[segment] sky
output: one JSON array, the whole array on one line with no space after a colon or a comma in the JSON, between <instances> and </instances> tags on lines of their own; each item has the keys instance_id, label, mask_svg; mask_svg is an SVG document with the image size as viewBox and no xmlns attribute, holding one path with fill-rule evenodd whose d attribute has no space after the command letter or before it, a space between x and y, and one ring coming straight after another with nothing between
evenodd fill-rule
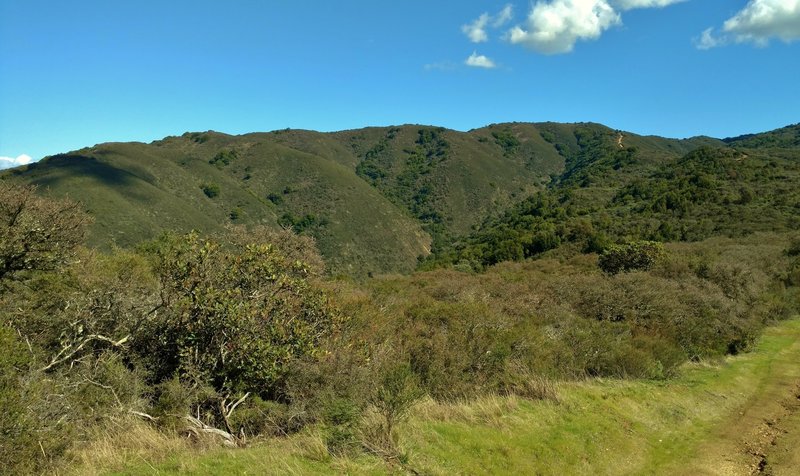
<instances>
[{"instance_id":1,"label":"sky","mask_svg":"<svg viewBox=\"0 0 800 476\"><path fill-rule=\"evenodd\" d=\"M598 122L631 132L681 138L699 135L724 137L769 130L800 121L800 0L538 0L502 1L248 0L210 1L0 0L0 168L32 162L45 156L111 141L150 141L189 131L215 130L233 134L291 128L331 131L373 126L426 123L465 131L492 123L516 121Z\"/></svg>"}]
</instances>

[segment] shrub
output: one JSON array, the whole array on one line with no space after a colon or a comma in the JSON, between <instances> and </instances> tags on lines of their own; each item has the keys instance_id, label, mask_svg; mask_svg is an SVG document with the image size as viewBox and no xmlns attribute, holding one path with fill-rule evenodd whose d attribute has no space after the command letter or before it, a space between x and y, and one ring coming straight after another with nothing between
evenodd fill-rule
<instances>
[{"instance_id":1,"label":"shrub","mask_svg":"<svg viewBox=\"0 0 800 476\"><path fill-rule=\"evenodd\" d=\"M662 244L656 242L646 241L640 241L619 245L613 245L607 248L601 255L598 262L598 266L605 272L609 274L615 274L628 271L644 271L649 270L665 257L665 252Z\"/></svg>"},{"instance_id":2,"label":"shrub","mask_svg":"<svg viewBox=\"0 0 800 476\"><path fill-rule=\"evenodd\" d=\"M325 439L328 450L333 456L344 456L350 454L359 446L357 436L357 429L361 414L361 408L354 402L348 399L342 398L332 398L327 404L324 410L324 421L326 424L326 430Z\"/></svg>"},{"instance_id":3,"label":"shrub","mask_svg":"<svg viewBox=\"0 0 800 476\"><path fill-rule=\"evenodd\" d=\"M786 250L787 256L793 257L800 256L800 237L798 238L794 238L789 245Z\"/></svg>"},{"instance_id":4,"label":"shrub","mask_svg":"<svg viewBox=\"0 0 800 476\"><path fill-rule=\"evenodd\" d=\"M404 418L412 405L425 394L418 385L417 378L407 363L401 363L389 367L380 378L380 383L373 398L372 403L384 419L386 436L391 438L395 425Z\"/></svg>"},{"instance_id":5,"label":"shrub","mask_svg":"<svg viewBox=\"0 0 800 476\"><path fill-rule=\"evenodd\" d=\"M200 187L204 194L209 198L213 198L217 197L220 193L220 189L219 185L212 183L208 183L200 185Z\"/></svg>"},{"instance_id":6,"label":"shrub","mask_svg":"<svg viewBox=\"0 0 800 476\"><path fill-rule=\"evenodd\" d=\"M235 150L231 149L232 150L225 150L221 151L214 156L209 162L209 164L217 166L218 168L222 168L228 165L232 162L238 158L238 154Z\"/></svg>"},{"instance_id":7,"label":"shrub","mask_svg":"<svg viewBox=\"0 0 800 476\"><path fill-rule=\"evenodd\" d=\"M80 208L78 204L69 200L56 200L39 197L35 186L19 186L0 181L0 280L21 272L36 270L52 270L66 263L72 255L75 248L83 242L90 219Z\"/></svg>"},{"instance_id":8,"label":"shrub","mask_svg":"<svg viewBox=\"0 0 800 476\"><path fill-rule=\"evenodd\" d=\"M263 396L273 394L284 375L287 363L295 358L315 353L322 338L339 326L340 318L326 296L309 281L309 266L299 261L291 261L277 248L267 244L234 244L225 249L220 243L202 239L195 233L183 236L166 236L156 245L155 258L163 305L156 318L150 319L137 334L140 344L137 349L150 368L154 379L160 381L172 377L176 372L184 379L209 385L223 394L253 392Z\"/></svg>"}]
</instances>

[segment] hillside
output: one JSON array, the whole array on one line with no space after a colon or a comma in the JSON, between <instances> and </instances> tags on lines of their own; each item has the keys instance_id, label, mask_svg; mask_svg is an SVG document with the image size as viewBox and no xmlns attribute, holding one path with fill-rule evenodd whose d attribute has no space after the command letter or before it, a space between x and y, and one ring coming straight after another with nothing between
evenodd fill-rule
<instances>
[{"instance_id":1,"label":"hillside","mask_svg":"<svg viewBox=\"0 0 800 476\"><path fill-rule=\"evenodd\" d=\"M721 146L724 142L706 138L675 140L624 133L596 124L495 124L468 133L427 126L372 128L332 133L291 130L233 136L214 132L190 133L149 143L107 143L56 156L4 173L2 178L41 186L40 191L56 197L68 196L81 202L95 219L89 243L105 249L112 245L128 246L157 237L163 230L221 232L228 223L289 226L316 239L331 272L359 276L375 273L410 272L423 256L446 249L486 220L536 192L601 168L607 149L636 150L636 159L647 166L626 167L626 173L635 175L678 158L700 146Z\"/></svg>"},{"instance_id":2,"label":"hillside","mask_svg":"<svg viewBox=\"0 0 800 476\"><path fill-rule=\"evenodd\" d=\"M759 421L774 421L794 433L797 412L780 412L788 388L796 388L796 374L785 373L798 350L796 324L790 324L777 352L751 361L765 373L748 365L726 376L716 365L733 355L746 360L765 329L798 314L800 266L798 149L788 143L793 127L767 138L678 140L638 136L593 124L503 124L465 133L415 126L325 134L297 131L232 136L216 133L192 133L147 144L102 144L8 172L0 183L0 395L0 452L12 474L47 473L78 464L78 474L123 470L143 464L179 471L211 458L220 470L260 471L264 448L284 447L302 467L336 472L329 464L368 465L379 472L541 472L556 460L566 466L558 472L651 472L687 463L706 469L744 448L776 468L793 466L790 450L797 435L774 439ZM368 274L413 270L430 246L432 253L423 265L434 269L366 278ZM140 246L125 247L170 228L213 233L169 233ZM753 428L742 442L733 438L741 413ZM331 271L358 279L326 275L312 239L316 236ZM683 454L708 445L712 459L688 461ZM81 198L83 202L39 196L40 192ZM481 421L487 402L502 402ZM90 220L83 207L96 217L87 246ZM269 232L283 225L299 234ZM259 463L239 465L254 454ZM496 446L500 433L509 444Z\"/></svg>"},{"instance_id":3,"label":"hillside","mask_svg":"<svg viewBox=\"0 0 800 476\"><path fill-rule=\"evenodd\" d=\"M569 135L554 136L565 159L565 168L548 186L484 221L479 228L428 260L428 266L444 263L459 263L477 269L502 261L529 258L565 245L587 252L600 252L612 242L636 240L673 241L696 241L715 236L743 236L760 231L787 231L800 229L800 193L795 185L800 182L800 149L797 145L798 125L767 133L722 141L708 138L698 138L682 141L668 141L659 138L631 136L599 126L575 128L573 142L567 141Z\"/></svg>"}]
</instances>

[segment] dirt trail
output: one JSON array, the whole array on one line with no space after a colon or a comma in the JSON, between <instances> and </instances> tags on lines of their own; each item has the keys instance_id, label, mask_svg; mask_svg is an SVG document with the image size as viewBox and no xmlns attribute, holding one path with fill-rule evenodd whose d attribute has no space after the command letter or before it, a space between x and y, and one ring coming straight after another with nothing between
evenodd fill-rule
<instances>
[{"instance_id":1,"label":"dirt trail","mask_svg":"<svg viewBox=\"0 0 800 476\"><path fill-rule=\"evenodd\" d=\"M800 475L800 367L796 358L800 342L796 342L775 357L769 367L769 377L764 379L755 395L727 421L719 426L712 439L700 447L695 461L680 474L738 476L756 475L795 476Z\"/></svg>"}]
</instances>

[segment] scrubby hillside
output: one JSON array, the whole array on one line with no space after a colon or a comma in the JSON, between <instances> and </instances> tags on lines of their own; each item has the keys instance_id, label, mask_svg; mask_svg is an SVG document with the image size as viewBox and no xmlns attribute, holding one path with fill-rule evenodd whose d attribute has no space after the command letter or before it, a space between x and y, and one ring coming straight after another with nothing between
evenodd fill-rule
<instances>
[{"instance_id":1,"label":"scrubby hillside","mask_svg":"<svg viewBox=\"0 0 800 476\"><path fill-rule=\"evenodd\" d=\"M715 236L743 236L759 231L786 231L800 229L800 149L792 143L796 127L724 142L706 138L678 141L633 136L598 126L583 126L573 129L574 142L554 125L549 136L565 157L565 168L548 186L489 218L479 228L429 259L428 264L457 263L476 269L502 261L524 259L567 245L588 252L600 252L613 242L636 240L675 241L696 241Z\"/></svg>"},{"instance_id":2,"label":"scrubby hillside","mask_svg":"<svg viewBox=\"0 0 800 476\"><path fill-rule=\"evenodd\" d=\"M712 139L676 140L637 136L594 124L497 124L465 133L428 126L373 128L333 133L290 130L232 136L214 132L190 133L149 143L107 143L51 157L40 162L5 173L4 178L41 186L40 191L55 197L68 196L82 203L95 220L89 243L107 250L111 245L128 246L158 236L163 230L221 232L227 224L261 224L271 227L288 227L315 238L332 272L356 276L414 270L419 258L446 250L482 222L552 184L600 167L607 150L638 151L635 157L652 166L673 160L701 145L719 145L723 143Z\"/></svg>"},{"instance_id":3,"label":"scrubby hillside","mask_svg":"<svg viewBox=\"0 0 800 476\"><path fill-rule=\"evenodd\" d=\"M747 368L716 381L708 370L683 375L690 362L712 363L751 351L765 328L797 315L800 256L798 229L798 152L782 132L724 142L703 138L681 141L636 136L593 124L506 124L465 133L416 126L327 134L299 131L231 136L214 133L187 134L148 144L104 144L8 172L0 183L0 345L0 454L12 474L48 472L81 462L75 472L116 471L138 464L183 466L206 448L247 447L271 437L310 446L292 453L295 461L322 471L356 467L365 461L378 471L438 472L443 459L463 462L440 471L534 471L565 461L565 470L646 472L686 461L672 451L703 446L710 421L726 422L742 408L742 377L771 392L749 392L759 399L797 386L782 374L762 380ZM643 455L642 435L670 442L643 459L621 461L593 431L599 422L623 453ZM366 278L370 272L411 271L431 246L430 270L353 281L323 273L322 247L329 270ZM492 414L492 431L470 416L474 404L504 401ZM530 422L541 422L541 407L550 417L553 438L528 439ZM709 412L708 395L730 395L725 412L693 413L699 398ZM499 430L511 434L508 447L465 437ZM797 327L792 324L780 347L795 355ZM219 471L259 471L261 463L233 463ZM750 414L751 418L778 418L788 426L795 417L769 411ZM685 389L695 375L705 379L701 392ZM93 214L92 247L82 246L92 220L81 208ZM680 402L663 389L676 377ZM84 203L39 196L39 192L80 198ZM564 459L562 455L584 452L590 459ZM774 358L752 361L770 369ZM715 459L697 465L715 468Z\"/></svg>"}]
</instances>

